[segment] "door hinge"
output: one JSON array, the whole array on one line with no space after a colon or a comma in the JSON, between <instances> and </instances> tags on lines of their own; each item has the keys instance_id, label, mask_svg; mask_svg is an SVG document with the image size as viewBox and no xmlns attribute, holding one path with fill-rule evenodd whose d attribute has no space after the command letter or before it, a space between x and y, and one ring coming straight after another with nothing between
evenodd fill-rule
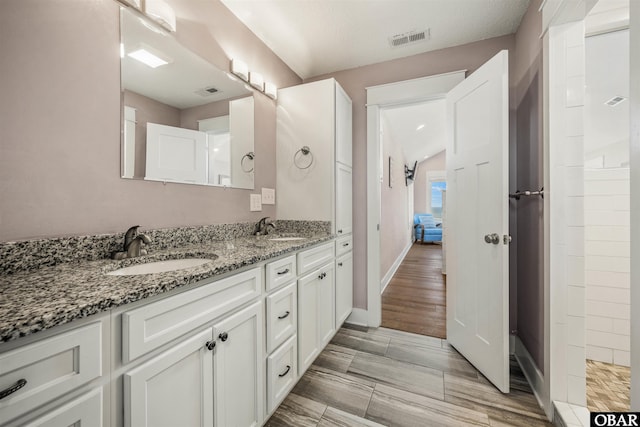
<instances>
[{"instance_id":1,"label":"door hinge","mask_svg":"<svg viewBox=\"0 0 640 427\"><path fill-rule=\"evenodd\" d=\"M512 241L512 237L509 235L505 235L507 234L503 235L503 244L506 245L507 245Z\"/></svg>"}]
</instances>

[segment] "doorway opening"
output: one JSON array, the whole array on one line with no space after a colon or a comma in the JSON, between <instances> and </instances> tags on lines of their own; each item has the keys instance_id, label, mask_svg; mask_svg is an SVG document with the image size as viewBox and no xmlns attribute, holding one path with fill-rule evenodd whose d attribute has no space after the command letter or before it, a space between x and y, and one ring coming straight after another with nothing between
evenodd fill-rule
<instances>
[{"instance_id":1,"label":"doorway opening","mask_svg":"<svg viewBox=\"0 0 640 427\"><path fill-rule=\"evenodd\" d=\"M382 327L439 338L446 338L446 288L443 273L442 222L442 190L446 184L445 158L446 136L446 104L444 98L403 104L380 109L380 136L383 177L381 192L381 207L380 230L382 240L380 272L382 278ZM411 178L405 176L407 170L413 170Z\"/></svg>"}]
</instances>

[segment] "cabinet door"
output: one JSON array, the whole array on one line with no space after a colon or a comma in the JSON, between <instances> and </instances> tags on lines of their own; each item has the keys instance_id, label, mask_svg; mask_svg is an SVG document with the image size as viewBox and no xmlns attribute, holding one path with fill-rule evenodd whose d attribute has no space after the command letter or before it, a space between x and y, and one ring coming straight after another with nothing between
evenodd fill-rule
<instances>
[{"instance_id":1,"label":"cabinet door","mask_svg":"<svg viewBox=\"0 0 640 427\"><path fill-rule=\"evenodd\" d=\"M335 332L335 273L334 262L320 269L319 279L318 308L318 319L317 321L319 330L318 334L320 341L320 351L329 343Z\"/></svg>"},{"instance_id":2,"label":"cabinet door","mask_svg":"<svg viewBox=\"0 0 640 427\"><path fill-rule=\"evenodd\" d=\"M336 328L339 328L351 313L353 304L353 252L349 252L344 255L336 259Z\"/></svg>"},{"instance_id":3,"label":"cabinet door","mask_svg":"<svg viewBox=\"0 0 640 427\"><path fill-rule=\"evenodd\" d=\"M317 322L318 314L318 297L319 279L316 271L298 280L298 347L299 373L301 376L304 372L317 356L320 351Z\"/></svg>"},{"instance_id":4,"label":"cabinet door","mask_svg":"<svg viewBox=\"0 0 640 427\"><path fill-rule=\"evenodd\" d=\"M315 359L325 345L331 338L335 330L334 305L334 271L333 262L299 279L298 284L298 348L299 374L302 375Z\"/></svg>"},{"instance_id":5,"label":"cabinet door","mask_svg":"<svg viewBox=\"0 0 640 427\"><path fill-rule=\"evenodd\" d=\"M344 91L339 84L336 83L336 115L335 119L336 127L336 161L348 166L352 167L352 101Z\"/></svg>"},{"instance_id":6,"label":"cabinet door","mask_svg":"<svg viewBox=\"0 0 640 427\"><path fill-rule=\"evenodd\" d=\"M263 306L261 300L214 325L214 332L217 339L214 361L214 402L216 426L221 427L229 426L240 427L258 426L262 424L263 412L265 366L264 360L264 345Z\"/></svg>"},{"instance_id":7,"label":"cabinet door","mask_svg":"<svg viewBox=\"0 0 640 427\"><path fill-rule=\"evenodd\" d=\"M207 347L207 343L213 341L213 330L209 328L194 335L176 346L134 369L124 375L125 426L130 427L146 426L150 427L197 426L213 426L213 379L212 375L213 353Z\"/></svg>"},{"instance_id":8,"label":"cabinet door","mask_svg":"<svg viewBox=\"0 0 640 427\"><path fill-rule=\"evenodd\" d=\"M336 203L335 207L336 211L336 234L341 235L352 233L352 168L336 162L336 182Z\"/></svg>"}]
</instances>

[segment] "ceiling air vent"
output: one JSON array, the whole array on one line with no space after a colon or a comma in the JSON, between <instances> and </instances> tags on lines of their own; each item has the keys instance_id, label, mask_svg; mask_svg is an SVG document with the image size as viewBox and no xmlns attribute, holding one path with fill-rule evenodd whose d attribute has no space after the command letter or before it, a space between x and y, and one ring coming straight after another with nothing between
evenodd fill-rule
<instances>
[{"instance_id":1,"label":"ceiling air vent","mask_svg":"<svg viewBox=\"0 0 640 427\"><path fill-rule=\"evenodd\" d=\"M205 87L205 88L197 90L195 93L204 97L209 96L215 94L219 92L219 90L214 87Z\"/></svg>"},{"instance_id":2,"label":"ceiling air vent","mask_svg":"<svg viewBox=\"0 0 640 427\"><path fill-rule=\"evenodd\" d=\"M394 35L389 38L390 46L394 48L397 47L428 40L430 39L430 29L419 31L413 31L405 33Z\"/></svg>"},{"instance_id":3,"label":"ceiling air vent","mask_svg":"<svg viewBox=\"0 0 640 427\"><path fill-rule=\"evenodd\" d=\"M626 100L626 98L621 96L616 96L605 102L605 105L612 106L612 107L617 105Z\"/></svg>"}]
</instances>

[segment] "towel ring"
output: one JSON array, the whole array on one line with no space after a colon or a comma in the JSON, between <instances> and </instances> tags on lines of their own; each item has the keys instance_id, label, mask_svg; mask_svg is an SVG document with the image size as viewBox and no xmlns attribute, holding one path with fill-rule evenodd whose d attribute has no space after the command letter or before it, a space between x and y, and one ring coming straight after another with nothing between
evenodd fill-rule
<instances>
[{"instance_id":1,"label":"towel ring","mask_svg":"<svg viewBox=\"0 0 640 427\"><path fill-rule=\"evenodd\" d=\"M294 163L294 165L300 169L307 169L312 165L314 161L314 157L313 154L308 146L304 146L298 150L294 155L293 159ZM308 156L306 155L310 155L310 160L307 166L299 166L298 161L304 156Z\"/></svg>"},{"instance_id":2,"label":"towel ring","mask_svg":"<svg viewBox=\"0 0 640 427\"><path fill-rule=\"evenodd\" d=\"M243 171L243 172L248 173L253 172L254 168L252 164L250 169L246 168L244 163L247 158L252 161L254 160L255 156L254 152L249 152L243 156L241 160L241 167Z\"/></svg>"}]
</instances>

